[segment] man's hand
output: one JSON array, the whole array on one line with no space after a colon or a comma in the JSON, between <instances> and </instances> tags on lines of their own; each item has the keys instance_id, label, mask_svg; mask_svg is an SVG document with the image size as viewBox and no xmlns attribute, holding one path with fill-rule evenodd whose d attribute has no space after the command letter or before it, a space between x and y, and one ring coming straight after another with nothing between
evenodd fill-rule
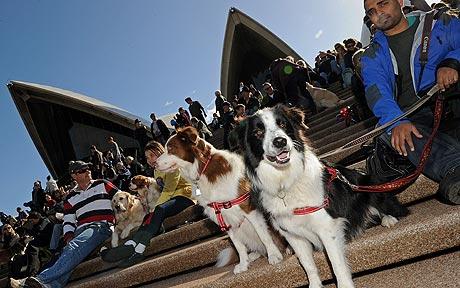
<instances>
[{"instance_id":1,"label":"man's hand","mask_svg":"<svg viewBox=\"0 0 460 288\"><path fill-rule=\"evenodd\" d=\"M440 87L441 91L444 91L459 80L459 75L457 70L447 67L442 67L437 70L437 85Z\"/></svg>"},{"instance_id":2,"label":"man's hand","mask_svg":"<svg viewBox=\"0 0 460 288\"><path fill-rule=\"evenodd\" d=\"M418 138L422 138L422 135L412 123L402 123L392 129L391 144L394 149L401 155L407 156L406 143L409 147L410 151L414 151L414 145L412 139L412 133Z\"/></svg>"}]
</instances>

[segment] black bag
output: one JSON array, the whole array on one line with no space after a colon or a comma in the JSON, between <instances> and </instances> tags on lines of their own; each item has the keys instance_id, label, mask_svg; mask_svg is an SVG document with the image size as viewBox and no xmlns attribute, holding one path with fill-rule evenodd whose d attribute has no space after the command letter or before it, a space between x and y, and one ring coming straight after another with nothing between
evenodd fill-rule
<instances>
[{"instance_id":1,"label":"black bag","mask_svg":"<svg viewBox=\"0 0 460 288\"><path fill-rule=\"evenodd\" d=\"M416 168L407 158L400 155L390 147L380 138L376 138L373 143L373 151L366 160L366 164L367 174L377 177L384 183L404 177L412 173Z\"/></svg>"}]
</instances>

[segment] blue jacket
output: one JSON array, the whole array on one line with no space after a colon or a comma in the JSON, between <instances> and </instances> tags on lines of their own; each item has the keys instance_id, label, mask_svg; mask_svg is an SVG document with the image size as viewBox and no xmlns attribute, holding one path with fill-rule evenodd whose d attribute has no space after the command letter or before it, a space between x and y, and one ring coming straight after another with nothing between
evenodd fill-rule
<instances>
[{"instance_id":1,"label":"blue jacket","mask_svg":"<svg viewBox=\"0 0 460 288\"><path fill-rule=\"evenodd\" d=\"M398 73L398 69L395 57L389 47L387 39L383 32L379 31L375 35L373 41L364 52L361 59L363 80L365 85L366 97L369 107L379 119L379 124L382 125L403 114L396 100L396 94L398 90L396 86L396 76ZM428 62L425 67L420 83L418 83L419 74L421 69L420 58L420 47L424 23L426 13L417 11L406 16L420 16L420 21L415 34L411 54L411 72L414 86L416 93L426 90L433 86L436 82L436 72L439 67L450 67L460 71L460 20L447 14L440 15L439 18L434 20L428 52ZM387 130L389 131L400 123L396 123Z\"/></svg>"}]
</instances>

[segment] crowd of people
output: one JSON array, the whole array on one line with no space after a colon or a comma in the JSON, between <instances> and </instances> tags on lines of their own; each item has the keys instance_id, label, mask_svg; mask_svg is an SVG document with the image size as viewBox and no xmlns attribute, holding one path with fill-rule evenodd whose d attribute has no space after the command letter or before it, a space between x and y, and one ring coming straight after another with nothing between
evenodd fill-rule
<instances>
[{"instance_id":1,"label":"crowd of people","mask_svg":"<svg viewBox=\"0 0 460 288\"><path fill-rule=\"evenodd\" d=\"M427 84L438 83L444 90L458 84L458 71L460 67L460 21L454 15L459 10L451 10L447 3L457 9L458 1L445 1L435 4L440 22L433 27L433 35L447 42L430 39L439 42L432 49L443 56L429 59L425 69L402 52L405 46L419 45L414 38L416 28L424 23L426 15L414 6L403 10L408 16L404 18L397 0L389 0L379 7L376 0L365 0L366 18L375 41L364 51L359 41L349 38L335 44L333 49L319 52L313 69L301 59L296 60L291 56L274 60L270 67L270 76L261 87L263 92L257 89L253 83L240 82L234 94L225 96L217 89L214 94L216 110L210 123L206 122L207 112L199 102L187 97L188 111L181 106L170 123L176 129L188 126L194 126L203 138L210 140L217 129L224 128L224 149L232 149L231 133L234 128L244 123L244 119L265 107L272 107L279 103L300 108L309 116L318 113L317 105L306 87L307 82L314 86L326 88L332 83L339 81L344 88L351 87L362 110L363 120L371 115L369 107L382 124L403 113L404 109L416 101L418 93L429 88ZM139 143L139 148L135 155L127 155L112 136L107 139L108 150L101 152L96 145L90 146L88 162L74 161L69 164L69 172L73 182L61 186L49 175L44 189L40 180L33 182L31 201L23 204L27 211L18 206L16 217L0 212L2 225L1 246L11 252L10 276L14 278L35 277L27 278L32 284L55 283L51 287L60 287L66 283L73 268L110 236L109 223L113 222L110 198L118 189L128 191L131 178L136 175L155 177L170 194L164 194L154 211L147 215L142 226L127 243L119 248L106 251L103 258L111 262L124 260L126 267L141 261L143 253L151 238L160 233L162 221L167 217L174 215L193 204L190 185L179 173L167 175L155 171L155 161L164 151L164 145L174 131L153 113L149 116L152 121L149 130L139 119L135 120L135 138ZM438 142L434 141L432 153L436 155L428 163L426 173L440 183L440 193L447 202L459 204L458 187L460 176L460 150L458 125L450 125L437 135ZM382 136L385 142L416 165L420 159L424 144L432 129L426 120L433 120L433 114L428 106L408 119L394 125ZM392 26L382 22L377 13L387 13L400 27ZM449 119L453 121L460 119L457 108L451 107ZM396 81L391 66L392 60L398 63ZM392 49L395 59L384 53L383 49ZM82 250L86 252L75 258L75 250ZM416 73L412 74L408 67L416 65ZM95 231L92 237L85 233L89 230ZM444 37L445 30L452 34L448 37ZM393 97L396 90L400 91L398 97ZM104 199L93 205L95 199ZM378 73L374 71L386 71L389 73ZM412 79L417 76L420 71L420 78ZM450 153L444 152L447 146Z\"/></svg>"}]
</instances>

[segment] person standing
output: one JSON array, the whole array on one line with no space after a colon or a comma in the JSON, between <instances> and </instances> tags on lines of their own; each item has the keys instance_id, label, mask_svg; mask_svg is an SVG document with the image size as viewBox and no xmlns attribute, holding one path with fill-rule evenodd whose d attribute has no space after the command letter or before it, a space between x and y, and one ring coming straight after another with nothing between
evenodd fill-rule
<instances>
[{"instance_id":1,"label":"person standing","mask_svg":"<svg viewBox=\"0 0 460 288\"><path fill-rule=\"evenodd\" d=\"M189 97L188 96L185 100L186 103L189 104L189 110L192 117L195 117L202 121L206 124L206 119L204 118L208 116L207 115L205 110L202 105L198 101L194 101Z\"/></svg>"},{"instance_id":2,"label":"person standing","mask_svg":"<svg viewBox=\"0 0 460 288\"><path fill-rule=\"evenodd\" d=\"M154 140L163 144L164 145L169 138L170 136L170 132L163 120L159 119L157 119L155 114L151 112L150 117L151 121L152 120L150 127L151 132Z\"/></svg>"}]
</instances>

